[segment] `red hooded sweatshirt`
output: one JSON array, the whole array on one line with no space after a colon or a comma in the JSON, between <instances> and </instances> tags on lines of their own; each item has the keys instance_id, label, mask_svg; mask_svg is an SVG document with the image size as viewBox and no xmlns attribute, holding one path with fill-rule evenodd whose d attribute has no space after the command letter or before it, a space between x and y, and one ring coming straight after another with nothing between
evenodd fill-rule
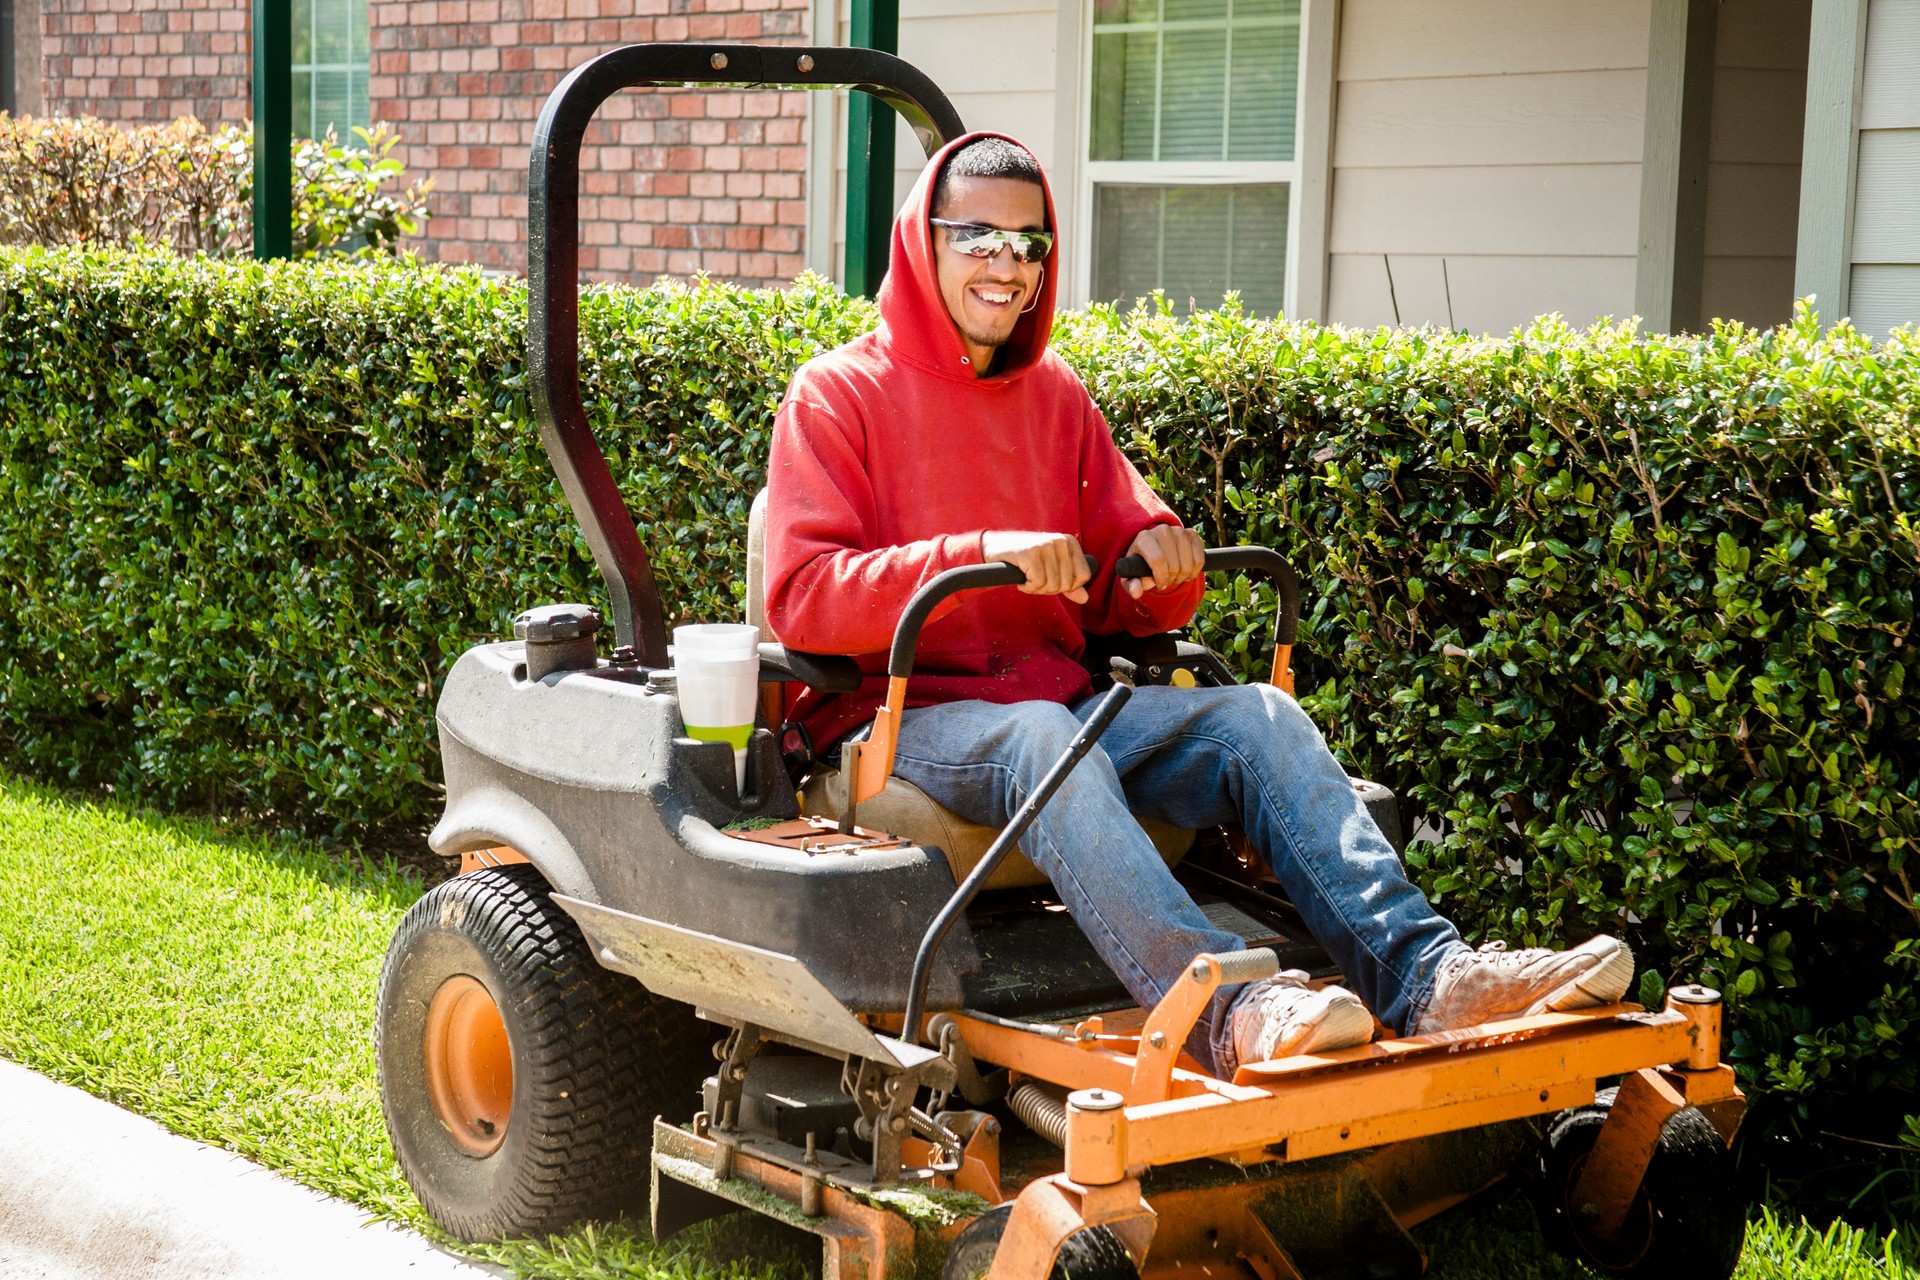
<instances>
[{"instance_id":1,"label":"red hooded sweatshirt","mask_svg":"<svg viewBox=\"0 0 1920 1280\"><path fill-rule=\"evenodd\" d=\"M798 650L857 656L869 677L856 694L802 693L790 712L821 748L869 720L884 700L886 656L896 624L913 592L946 568L982 563L982 532L994 529L1069 532L1100 565L1085 606L1008 587L963 592L938 609L923 631L908 695L909 708L959 700L1071 702L1089 691L1089 676L1078 662L1086 632L1152 634L1185 626L1204 590L1200 580L1133 598L1116 584L1111 568L1143 528L1180 523L1115 446L1106 423L1077 376L1047 346L1054 314L1055 274L1049 271L989 377L977 378L939 291L929 217L935 176L955 149L985 134L972 133L946 146L924 169L893 228L889 272L879 293L879 328L807 363L796 373L776 417L769 464L765 602L770 626L783 643ZM1051 191L1046 190L1047 227L1056 226Z\"/></svg>"}]
</instances>

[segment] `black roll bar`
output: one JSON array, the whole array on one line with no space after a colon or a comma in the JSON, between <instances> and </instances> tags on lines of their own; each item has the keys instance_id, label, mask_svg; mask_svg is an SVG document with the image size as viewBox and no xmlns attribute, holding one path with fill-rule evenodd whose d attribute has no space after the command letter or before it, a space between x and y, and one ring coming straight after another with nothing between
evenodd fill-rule
<instances>
[{"instance_id":1,"label":"black roll bar","mask_svg":"<svg viewBox=\"0 0 1920 1280\"><path fill-rule=\"evenodd\" d=\"M612 50L576 68L552 91L539 117L530 154L528 233L529 304L527 358L531 395L544 446L605 582L615 631L615 661L662 668L668 664L665 621L650 561L601 450L587 423L580 395L578 357L578 297L579 163L584 134L596 111L613 94L626 88L710 85L859 90L875 96L903 115L929 156L965 130L948 98L920 71L895 56L869 49L715 44L638 44Z\"/></svg>"}]
</instances>

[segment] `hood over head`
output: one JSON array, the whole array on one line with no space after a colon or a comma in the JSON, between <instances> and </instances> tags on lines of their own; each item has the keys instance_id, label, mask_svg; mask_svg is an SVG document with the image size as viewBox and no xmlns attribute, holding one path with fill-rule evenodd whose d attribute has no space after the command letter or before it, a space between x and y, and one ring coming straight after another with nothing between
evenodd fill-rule
<instances>
[{"instance_id":1,"label":"hood over head","mask_svg":"<svg viewBox=\"0 0 1920 1280\"><path fill-rule=\"evenodd\" d=\"M951 141L932 157L922 171L893 226L889 268L876 300L881 313L880 338L896 353L935 372L966 381L976 380L960 331L947 310L939 287L930 219L935 182L955 150L983 137L997 137L1027 149L1019 140L998 132L974 131ZM1033 308L1020 317L991 378L1015 378L1030 369L1045 355L1054 315L1056 273L1052 268L1060 249L1057 237L1054 253L1049 256ZM1041 184L1046 210L1046 229L1058 235L1055 205L1043 171Z\"/></svg>"}]
</instances>

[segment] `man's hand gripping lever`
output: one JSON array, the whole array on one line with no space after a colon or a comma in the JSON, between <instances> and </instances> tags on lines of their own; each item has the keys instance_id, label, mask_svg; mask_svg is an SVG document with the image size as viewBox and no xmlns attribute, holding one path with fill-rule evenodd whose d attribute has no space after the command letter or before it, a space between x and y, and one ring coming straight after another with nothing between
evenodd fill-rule
<instances>
[{"instance_id":1,"label":"man's hand gripping lever","mask_svg":"<svg viewBox=\"0 0 1920 1280\"><path fill-rule=\"evenodd\" d=\"M1064 595L1069 601L1084 604L1088 601L1087 587L1098 563L1083 552L1077 539L1070 535L1040 531L987 531L982 536L982 556L986 562L1001 562L1019 569L1024 576L1017 585L1023 593L1041 595Z\"/></svg>"},{"instance_id":2,"label":"man's hand gripping lever","mask_svg":"<svg viewBox=\"0 0 1920 1280\"><path fill-rule=\"evenodd\" d=\"M859 804L880 794L892 770L908 683L921 631L937 606L951 596L964 590L1028 584L1028 577L1019 565L1008 561L956 567L934 576L911 597L896 627L887 666L889 680L885 703L877 712L867 741L847 744L842 753L842 770L848 777L846 808L837 816L841 832L854 834ZM1098 566L1090 557L1082 557L1089 579Z\"/></svg>"}]
</instances>

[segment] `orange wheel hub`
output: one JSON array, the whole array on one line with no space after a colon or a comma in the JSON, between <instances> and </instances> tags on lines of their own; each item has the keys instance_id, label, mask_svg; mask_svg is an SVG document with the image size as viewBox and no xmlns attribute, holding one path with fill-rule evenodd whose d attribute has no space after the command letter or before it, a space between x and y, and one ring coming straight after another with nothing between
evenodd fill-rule
<instances>
[{"instance_id":1,"label":"orange wheel hub","mask_svg":"<svg viewBox=\"0 0 1920 1280\"><path fill-rule=\"evenodd\" d=\"M458 975L445 981L436 992L429 1007L426 1026L425 1069L430 1101L439 1120L458 1149L477 1158L492 1154L503 1142L512 1104L513 1070L511 1051L503 1018L493 997L481 983L469 975Z\"/></svg>"}]
</instances>

